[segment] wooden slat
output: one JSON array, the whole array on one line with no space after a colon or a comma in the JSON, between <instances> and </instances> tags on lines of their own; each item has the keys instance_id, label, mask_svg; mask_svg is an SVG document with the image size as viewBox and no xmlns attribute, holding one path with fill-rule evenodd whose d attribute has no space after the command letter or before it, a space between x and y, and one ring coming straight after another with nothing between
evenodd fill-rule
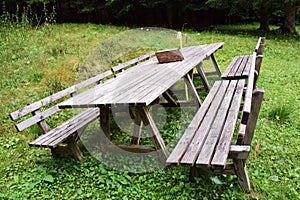
<instances>
[{"instance_id":1,"label":"wooden slat","mask_svg":"<svg viewBox=\"0 0 300 200\"><path fill-rule=\"evenodd\" d=\"M198 166L209 166L213 155L214 155L215 147L221 135L224 124L226 120L227 114L230 107L230 104L232 100L237 83L237 81L236 80L232 80L229 85L227 89L224 97L218 110L209 132L205 140L205 142L201 150L197 159L196 164Z\"/></svg>"},{"instance_id":2,"label":"wooden slat","mask_svg":"<svg viewBox=\"0 0 300 200\"><path fill-rule=\"evenodd\" d=\"M62 142L77 130L83 127L92 121L97 117L98 117L100 113L98 108L94 108L96 109L88 109L77 115L76 116L57 127L45 134L40 136L40 137L33 141L28 145L32 146L36 146L51 147L55 148L56 146Z\"/></svg>"},{"instance_id":3,"label":"wooden slat","mask_svg":"<svg viewBox=\"0 0 300 200\"><path fill-rule=\"evenodd\" d=\"M250 145L231 145L230 148L229 152L229 156L228 156L229 158L238 159L247 159L249 155L250 151Z\"/></svg>"},{"instance_id":4,"label":"wooden slat","mask_svg":"<svg viewBox=\"0 0 300 200\"><path fill-rule=\"evenodd\" d=\"M89 79L73 86L65 89L59 92L49 96L43 99L33 103L19 110L15 111L10 114L10 116L12 120L16 120L34 111L39 109L44 106L53 102L66 96L79 90L80 89L85 87L102 79L112 74L111 70L103 73Z\"/></svg>"},{"instance_id":5,"label":"wooden slat","mask_svg":"<svg viewBox=\"0 0 300 200\"><path fill-rule=\"evenodd\" d=\"M40 136L29 144L31 146L41 146L49 140L54 140L51 138L54 138L60 135L60 134L64 135L62 134L68 133L69 130L73 130L74 128L74 124L76 124L80 118L82 118L89 115L91 113L92 109L89 109L77 115L71 119L65 122L59 126L55 128L46 134L44 134Z\"/></svg>"},{"instance_id":6,"label":"wooden slat","mask_svg":"<svg viewBox=\"0 0 300 200\"><path fill-rule=\"evenodd\" d=\"M136 67L128 69L125 73L110 82L108 81L102 85L101 89L94 91L96 95L100 94L100 98L93 102L89 102L83 97L79 95L74 99L59 105L59 107L76 106L90 107L97 106L115 104L143 104L150 105L155 99L169 88L179 79L192 69L193 67L219 48L224 44L222 43L218 43L214 44L184 48L183 56L189 60L178 63L177 62L164 64L157 64L157 59L153 58L136 66ZM154 84L159 82L159 84Z\"/></svg>"},{"instance_id":7,"label":"wooden slat","mask_svg":"<svg viewBox=\"0 0 300 200\"><path fill-rule=\"evenodd\" d=\"M154 52L150 52L137 58L135 58L126 62L119 64L116 66L112 67L112 72L116 72L125 68L131 65L137 64L138 63L151 57L156 53Z\"/></svg>"},{"instance_id":8,"label":"wooden slat","mask_svg":"<svg viewBox=\"0 0 300 200\"><path fill-rule=\"evenodd\" d=\"M201 104L201 101L196 90L196 88L195 88L193 83L189 75L188 74L185 76L184 77L186 84L190 91L192 96L193 97L195 102L197 103L200 108Z\"/></svg>"},{"instance_id":9,"label":"wooden slat","mask_svg":"<svg viewBox=\"0 0 300 200\"><path fill-rule=\"evenodd\" d=\"M260 37L258 40L255 50L255 51L257 54L258 55L262 55L263 53L264 47L265 37Z\"/></svg>"},{"instance_id":10,"label":"wooden slat","mask_svg":"<svg viewBox=\"0 0 300 200\"><path fill-rule=\"evenodd\" d=\"M202 63L198 63L200 64L196 66L196 68L197 72L201 79L205 89L207 92L210 90L210 86L205 73L204 72L202 68Z\"/></svg>"},{"instance_id":11,"label":"wooden slat","mask_svg":"<svg viewBox=\"0 0 300 200\"><path fill-rule=\"evenodd\" d=\"M243 124L247 124L247 122L251 109L252 94L253 90L254 79L255 61L256 53L253 53L251 69L250 68L249 76L247 84L247 86L245 94L243 110L242 118L241 123Z\"/></svg>"},{"instance_id":12,"label":"wooden slat","mask_svg":"<svg viewBox=\"0 0 300 200\"><path fill-rule=\"evenodd\" d=\"M153 119L151 115L146 107L142 107L138 106L137 108L143 122L148 131L152 137L152 140L157 150L161 150L164 156L164 161L168 156L169 154L167 149L162 138L161 137Z\"/></svg>"},{"instance_id":13,"label":"wooden slat","mask_svg":"<svg viewBox=\"0 0 300 200\"><path fill-rule=\"evenodd\" d=\"M74 125L70 125L70 128L68 128L63 132L59 135L56 135L56 137L52 137L51 140L49 140L43 144L41 145L44 147L49 147L53 148L57 147L60 143L64 142L65 140L69 138L69 136L80 130L93 121L99 116L99 112L97 107L96 112L83 116L79 118L77 118L79 119L72 124Z\"/></svg>"},{"instance_id":14,"label":"wooden slat","mask_svg":"<svg viewBox=\"0 0 300 200\"><path fill-rule=\"evenodd\" d=\"M249 77L251 67L253 58L251 57L254 55L249 55L248 58L246 65L243 72L242 77L246 77L245 78Z\"/></svg>"},{"instance_id":15,"label":"wooden slat","mask_svg":"<svg viewBox=\"0 0 300 200\"><path fill-rule=\"evenodd\" d=\"M210 107L212 102L220 87L222 82L220 81L216 81L211 90L205 99L202 105L197 112L192 120L190 124L185 131L183 135L171 153L167 160L167 164L179 164L182 157L186 151L192 140L196 131L199 127L200 123L201 124L204 117Z\"/></svg>"},{"instance_id":16,"label":"wooden slat","mask_svg":"<svg viewBox=\"0 0 300 200\"><path fill-rule=\"evenodd\" d=\"M249 145L251 144L254 133L256 126L260 110L263 99L264 93L264 89L258 88L257 87L253 93L251 109L251 111L247 125L246 130L245 136L242 143L244 144Z\"/></svg>"},{"instance_id":17,"label":"wooden slat","mask_svg":"<svg viewBox=\"0 0 300 200\"><path fill-rule=\"evenodd\" d=\"M179 63L157 64L157 60L152 60L141 68L139 65L137 69L141 70L142 74L133 73L124 75L122 79L118 79L118 84L114 91L106 93L105 97L101 98L94 102L92 102L96 105L105 104L120 104L129 103L134 104L143 103L151 101L149 104L154 100L172 85L186 73L180 72L183 70L190 70L190 63L183 61ZM192 50L191 48L187 50L188 54ZM183 66L186 66L188 64L188 68Z\"/></svg>"},{"instance_id":18,"label":"wooden slat","mask_svg":"<svg viewBox=\"0 0 300 200\"><path fill-rule=\"evenodd\" d=\"M16 125L16 127L18 131L22 131L27 128L41 121L54 114L60 110L57 105L52 107L42 112L38 113L32 117L31 117Z\"/></svg>"},{"instance_id":19,"label":"wooden slat","mask_svg":"<svg viewBox=\"0 0 300 200\"><path fill-rule=\"evenodd\" d=\"M223 81L221 86L218 92L204 118L201 124L189 146L186 152L181 161L181 164L187 165L191 165L193 166L203 145L208 134L212 124L215 118L218 108L219 108L229 84L229 81Z\"/></svg>"},{"instance_id":20,"label":"wooden slat","mask_svg":"<svg viewBox=\"0 0 300 200\"><path fill-rule=\"evenodd\" d=\"M247 64L249 57L250 56L242 56L242 61L239 67L235 73L234 75L235 77L244 78L248 76L247 73L245 77L243 77L243 74L245 73L243 73Z\"/></svg>"},{"instance_id":21,"label":"wooden slat","mask_svg":"<svg viewBox=\"0 0 300 200\"><path fill-rule=\"evenodd\" d=\"M235 56L237 57L234 57L232 61L226 69L224 73L223 73L221 77L225 79L227 79L229 77L233 76L232 73L233 69L237 68L235 67L239 65L241 61L241 57L239 56Z\"/></svg>"},{"instance_id":22,"label":"wooden slat","mask_svg":"<svg viewBox=\"0 0 300 200\"><path fill-rule=\"evenodd\" d=\"M227 118L222 131L220 139L217 146L216 147L215 151L214 156L211 162L211 165L215 167L224 167L226 164L227 156L230 148L230 144L232 140L233 135L237 119L239 110L239 106L241 102L245 80L239 80L237 84L237 86L234 92L235 92L228 113Z\"/></svg>"}]
</instances>

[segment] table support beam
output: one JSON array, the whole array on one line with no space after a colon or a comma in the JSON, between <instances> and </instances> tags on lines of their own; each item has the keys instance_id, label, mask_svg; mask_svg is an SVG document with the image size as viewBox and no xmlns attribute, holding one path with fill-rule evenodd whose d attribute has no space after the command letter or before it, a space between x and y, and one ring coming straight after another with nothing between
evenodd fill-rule
<instances>
[{"instance_id":1,"label":"table support beam","mask_svg":"<svg viewBox=\"0 0 300 200\"><path fill-rule=\"evenodd\" d=\"M202 63L203 62L199 63L196 67L198 73L201 79L203 84L206 91L209 92L210 90L210 86L205 74L202 68Z\"/></svg>"},{"instance_id":2,"label":"table support beam","mask_svg":"<svg viewBox=\"0 0 300 200\"><path fill-rule=\"evenodd\" d=\"M219 76L220 78L221 76L221 72L217 61L214 55L215 54L211 54L211 58L214 65L216 71Z\"/></svg>"},{"instance_id":3,"label":"table support beam","mask_svg":"<svg viewBox=\"0 0 300 200\"><path fill-rule=\"evenodd\" d=\"M130 107L130 112L133 113L134 117L134 127L133 134L132 138L131 143L132 144L138 145L140 141L141 132L142 128L142 122L140 114L138 112L134 112L134 107Z\"/></svg>"},{"instance_id":4,"label":"table support beam","mask_svg":"<svg viewBox=\"0 0 300 200\"><path fill-rule=\"evenodd\" d=\"M101 106L100 109L100 122L101 128L103 132L109 140L110 138L110 108L107 106Z\"/></svg>"},{"instance_id":5,"label":"table support beam","mask_svg":"<svg viewBox=\"0 0 300 200\"><path fill-rule=\"evenodd\" d=\"M140 115L143 122L148 131L152 137L151 138L156 148L157 149L161 149L166 159L168 157L168 153L169 154L165 145L162 138L161 137L158 129L149 111L146 107L142 106L137 106L137 111Z\"/></svg>"},{"instance_id":6,"label":"table support beam","mask_svg":"<svg viewBox=\"0 0 300 200\"><path fill-rule=\"evenodd\" d=\"M196 89L189 75L188 74L184 76L184 80L185 80L187 86L191 92L191 94L198 105L199 108L201 105L201 101L199 97Z\"/></svg>"}]
</instances>

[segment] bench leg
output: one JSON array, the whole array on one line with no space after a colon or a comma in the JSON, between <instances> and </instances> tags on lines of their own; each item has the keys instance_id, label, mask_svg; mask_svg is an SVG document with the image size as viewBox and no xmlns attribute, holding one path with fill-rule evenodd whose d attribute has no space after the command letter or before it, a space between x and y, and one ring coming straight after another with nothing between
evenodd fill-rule
<instances>
[{"instance_id":1,"label":"bench leg","mask_svg":"<svg viewBox=\"0 0 300 200\"><path fill-rule=\"evenodd\" d=\"M200 168L194 167L190 167L189 179L192 183L193 182L196 180L194 179L202 176L205 175L212 173L208 170L207 170Z\"/></svg>"},{"instance_id":2,"label":"bench leg","mask_svg":"<svg viewBox=\"0 0 300 200\"><path fill-rule=\"evenodd\" d=\"M77 161L83 162L84 161L82 152L80 150L78 146L76 141L76 137L72 137L65 142L68 145L64 146L59 146L55 148L51 148L52 155L53 157L64 156L69 156L69 155L74 157Z\"/></svg>"},{"instance_id":3,"label":"bench leg","mask_svg":"<svg viewBox=\"0 0 300 200\"><path fill-rule=\"evenodd\" d=\"M237 174L239 184L242 189L249 192L251 188L250 186L250 182L249 180L247 171L246 166L245 160L238 159L234 159L234 162L233 160L236 176Z\"/></svg>"}]
</instances>

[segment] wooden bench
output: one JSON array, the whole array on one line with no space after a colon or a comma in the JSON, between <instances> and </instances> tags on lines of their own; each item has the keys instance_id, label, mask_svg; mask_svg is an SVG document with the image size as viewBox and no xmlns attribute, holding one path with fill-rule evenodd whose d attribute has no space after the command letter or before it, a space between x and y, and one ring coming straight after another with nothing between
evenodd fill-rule
<instances>
[{"instance_id":1,"label":"wooden bench","mask_svg":"<svg viewBox=\"0 0 300 200\"><path fill-rule=\"evenodd\" d=\"M81 152L78 147L76 142L79 134L85 127L87 125L98 117L100 113L98 108L91 108L87 109L53 129L51 131L45 120L47 118L62 110L56 105L51 106L51 105L70 95L71 96L75 96L78 91L82 89L90 86L94 84L100 84L103 79L113 74L110 70L75 85L56 93L41 100L34 102L30 103L22 109L15 111L10 114L11 119L15 121L18 120L16 127L17 131L22 131L27 128L37 123L43 134L29 144L31 146L42 147L46 147L51 148L52 154L53 156L64 155L71 155L77 160L82 161L83 157ZM59 146L63 143L68 144L65 146ZM28 116L29 115L33 115L32 117ZM45 108L48 106L49 108Z\"/></svg>"},{"instance_id":2,"label":"wooden bench","mask_svg":"<svg viewBox=\"0 0 300 200\"><path fill-rule=\"evenodd\" d=\"M205 173L225 174L236 175L241 188L248 191L251 190L246 167L246 160L250 151L250 147L264 93L263 89L255 88L254 83L255 64L254 63L256 53L253 53L250 70L248 79L216 81L206 98L183 135L166 161L170 165L182 165L191 167L190 178L192 179L196 176ZM237 134L237 139L233 140L234 133Z\"/></svg>"},{"instance_id":3,"label":"wooden bench","mask_svg":"<svg viewBox=\"0 0 300 200\"><path fill-rule=\"evenodd\" d=\"M237 56L234 58L221 77L223 79L232 80L246 78L249 76L250 68L252 64L251 62L253 61L252 56L254 55L246 55L242 56ZM255 68L257 75L259 74L263 56L264 44L265 38L261 36L258 40L255 50L256 54L255 64ZM256 84L256 80L255 78L255 82Z\"/></svg>"},{"instance_id":4,"label":"wooden bench","mask_svg":"<svg viewBox=\"0 0 300 200\"><path fill-rule=\"evenodd\" d=\"M62 155L62 156L69 155L73 156L77 161L83 161L83 156L77 144L78 138L88 124L93 121L101 115L99 108L88 108L61 124L51 130L47 124L46 119L47 118L62 110L57 106L63 100L69 96L74 97L78 93L90 88L98 84L101 84L103 79L111 77L127 67L134 65L141 61L149 58L149 57L155 53L149 53L115 66L110 70L95 76L75 85L56 93L41 100L29 104L23 108L11 113L10 117L13 121L17 121L16 126L17 131L22 131L31 126L37 123L43 134L29 144L31 147L43 147L50 148L53 156L57 156ZM85 98L96 98L95 94L91 92L91 96Z\"/></svg>"}]
</instances>

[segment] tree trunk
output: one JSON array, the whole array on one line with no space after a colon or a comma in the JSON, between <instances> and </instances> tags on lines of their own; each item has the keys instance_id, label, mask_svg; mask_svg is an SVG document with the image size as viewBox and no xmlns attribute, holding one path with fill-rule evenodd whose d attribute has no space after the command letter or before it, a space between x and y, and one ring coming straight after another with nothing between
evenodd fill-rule
<instances>
[{"instance_id":1,"label":"tree trunk","mask_svg":"<svg viewBox=\"0 0 300 200\"><path fill-rule=\"evenodd\" d=\"M260 6L260 11L259 9L260 17L260 25L259 30L270 31L269 22L269 10L266 4L267 3L262 2Z\"/></svg>"},{"instance_id":2,"label":"tree trunk","mask_svg":"<svg viewBox=\"0 0 300 200\"><path fill-rule=\"evenodd\" d=\"M297 34L295 27L296 19L296 5L292 3L286 3L284 6L284 19L283 24L280 28L280 32L284 34Z\"/></svg>"},{"instance_id":3,"label":"tree trunk","mask_svg":"<svg viewBox=\"0 0 300 200\"><path fill-rule=\"evenodd\" d=\"M166 5L167 12L167 16L168 24L169 28L173 28L173 6L169 4Z\"/></svg>"}]
</instances>

